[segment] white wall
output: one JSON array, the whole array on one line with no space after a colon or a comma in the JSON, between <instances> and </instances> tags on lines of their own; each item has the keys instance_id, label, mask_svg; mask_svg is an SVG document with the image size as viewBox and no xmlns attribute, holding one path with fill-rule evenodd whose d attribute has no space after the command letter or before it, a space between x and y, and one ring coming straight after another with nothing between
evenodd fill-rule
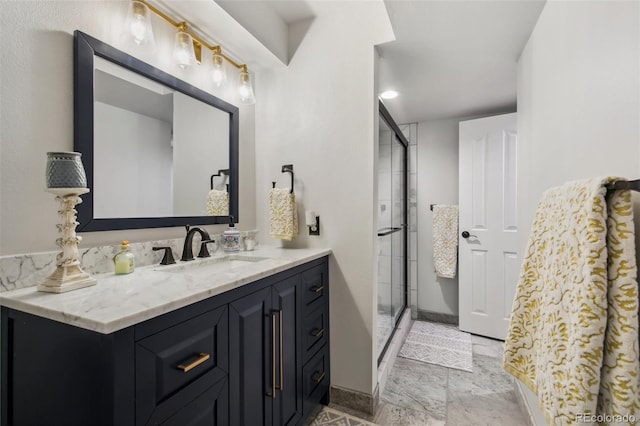
<instances>
[{"instance_id":1,"label":"white wall","mask_svg":"<svg viewBox=\"0 0 640 426\"><path fill-rule=\"evenodd\" d=\"M605 1L583 2L550 1L546 5L519 62L518 75L518 121L519 135L518 166L519 222L524 228L519 237L521 249L524 249L538 200L544 190L570 180L602 175L616 175L634 179L640 177L640 128L639 3L635 1Z\"/></svg>"},{"instance_id":2,"label":"white wall","mask_svg":"<svg viewBox=\"0 0 640 426\"><path fill-rule=\"evenodd\" d=\"M12 1L2 3L0 10L0 37L2 41L0 61L0 119L2 123L0 138L0 255L56 250L57 228L57 205L52 195L44 191L45 184L44 175L47 151L68 151L73 149L73 31L79 29L110 44L118 45L128 2L112 1ZM253 105L240 109L240 183L241 187L240 208L241 228L255 228L254 122ZM170 65L174 30L154 16L153 20L158 52L166 54L141 58L205 90L236 104L226 90L215 90L208 77L206 65L190 71L181 71ZM82 233L84 247L116 243L124 238L134 242L185 236L182 228L154 229Z\"/></svg>"},{"instance_id":3,"label":"white wall","mask_svg":"<svg viewBox=\"0 0 640 426\"><path fill-rule=\"evenodd\" d=\"M458 315L458 278L449 279L436 276L433 259L433 237L431 204L458 204L458 125L460 118L448 119L418 123L418 145L417 149L418 173L417 198L418 232L418 282L417 286L418 300L417 310L454 315Z\"/></svg>"},{"instance_id":4,"label":"white wall","mask_svg":"<svg viewBox=\"0 0 640 426\"><path fill-rule=\"evenodd\" d=\"M280 173L282 164L293 164L296 177L295 189L301 221L300 236L288 246L330 247L334 254L330 263L332 385L372 394L377 380L373 325L376 307L376 245L375 241L377 197L374 193L378 110L374 79L375 55L373 45L390 39L392 35L383 2L318 2L312 3L316 17L286 69L276 70L258 76L263 101L256 104L256 155L260 160L256 165L257 218L263 242L277 243L268 236L268 192L274 179L281 188L289 186L289 175ZM305 209L315 210L321 219L321 236L310 237L303 221ZM353 25L364 21L367 25Z\"/></svg>"},{"instance_id":5,"label":"white wall","mask_svg":"<svg viewBox=\"0 0 640 426\"><path fill-rule=\"evenodd\" d=\"M640 4L636 1L602 1L580 2L548 1L519 62L518 75L518 127L519 137L518 160L518 221L523 228L519 235L520 254L524 252L537 202L545 189L576 179L602 175L615 175L633 179L640 177L640 69L639 65L640 39ZM539 406L533 394L526 392L529 407L534 409ZM638 209L636 208L636 229L640 229Z\"/></svg>"}]
</instances>

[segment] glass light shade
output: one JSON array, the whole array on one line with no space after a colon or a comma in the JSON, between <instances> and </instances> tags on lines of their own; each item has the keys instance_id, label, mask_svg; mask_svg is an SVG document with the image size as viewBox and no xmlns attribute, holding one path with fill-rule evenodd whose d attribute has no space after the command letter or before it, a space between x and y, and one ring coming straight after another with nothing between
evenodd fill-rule
<instances>
[{"instance_id":1,"label":"glass light shade","mask_svg":"<svg viewBox=\"0 0 640 426\"><path fill-rule=\"evenodd\" d=\"M148 8L144 3L137 1L132 1L129 5L125 27L126 35L130 42L136 46L142 47L155 48L155 43L150 16L151 14Z\"/></svg>"},{"instance_id":2,"label":"glass light shade","mask_svg":"<svg viewBox=\"0 0 640 426\"><path fill-rule=\"evenodd\" d=\"M226 79L226 73L224 67L224 59L220 54L216 52L217 53L213 53L213 58L212 79L216 87L220 87Z\"/></svg>"},{"instance_id":3,"label":"glass light shade","mask_svg":"<svg viewBox=\"0 0 640 426\"><path fill-rule=\"evenodd\" d=\"M254 104L256 101L253 90L250 75L247 71L241 70L239 78L239 84L238 89L239 93L240 101L245 104Z\"/></svg>"},{"instance_id":4,"label":"glass light shade","mask_svg":"<svg viewBox=\"0 0 640 426\"><path fill-rule=\"evenodd\" d=\"M194 49L193 40L190 34L182 31L177 32L175 37L173 57L176 65L182 69L185 69L195 64L196 60Z\"/></svg>"}]
</instances>

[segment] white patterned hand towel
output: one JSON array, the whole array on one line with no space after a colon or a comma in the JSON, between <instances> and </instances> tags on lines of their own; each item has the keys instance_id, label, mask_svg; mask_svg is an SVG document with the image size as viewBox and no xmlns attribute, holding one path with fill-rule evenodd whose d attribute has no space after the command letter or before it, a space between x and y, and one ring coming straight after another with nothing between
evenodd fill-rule
<instances>
[{"instance_id":1,"label":"white patterned hand towel","mask_svg":"<svg viewBox=\"0 0 640 426\"><path fill-rule=\"evenodd\" d=\"M298 234L298 225L297 208L295 198L295 194L290 192L290 190L285 188L272 188L269 193L270 209L270 234L272 238L290 241Z\"/></svg>"},{"instance_id":2,"label":"white patterned hand towel","mask_svg":"<svg viewBox=\"0 0 640 426\"><path fill-rule=\"evenodd\" d=\"M640 372L638 330L638 291L632 204L629 191L613 191L605 202L606 184L615 178L596 178L576 181L545 191L539 202L520 273L504 353L504 369L527 385L538 397L539 404L549 424L564 426L580 423L579 415L640 417Z\"/></svg>"},{"instance_id":3,"label":"white patterned hand towel","mask_svg":"<svg viewBox=\"0 0 640 426\"><path fill-rule=\"evenodd\" d=\"M458 205L433 205L433 251L436 274L441 277L452 278L456 277L458 246Z\"/></svg>"},{"instance_id":4,"label":"white patterned hand towel","mask_svg":"<svg viewBox=\"0 0 640 426\"><path fill-rule=\"evenodd\" d=\"M229 213L229 202L228 193L225 191L215 190L211 190L208 194L206 205L206 209L207 215L212 216L227 216Z\"/></svg>"}]
</instances>

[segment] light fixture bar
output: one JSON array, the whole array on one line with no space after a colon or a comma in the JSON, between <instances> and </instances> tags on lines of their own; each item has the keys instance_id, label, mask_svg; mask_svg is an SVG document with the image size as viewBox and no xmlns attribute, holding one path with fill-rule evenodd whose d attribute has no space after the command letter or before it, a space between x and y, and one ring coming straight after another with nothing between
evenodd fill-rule
<instances>
[{"instance_id":1,"label":"light fixture bar","mask_svg":"<svg viewBox=\"0 0 640 426\"><path fill-rule=\"evenodd\" d=\"M179 30L188 33L192 38L194 42L194 46L197 60L201 63L201 47L204 47L213 52L219 54L228 62L236 68L242 70L247 71L247 67L246 64L239 64L228 56L223 53L220 45L211 45L206 42L189 30L188 23L184 21L178 22L174 20L166 14L155 7L146 0L137 0L146 5L151 11L170 24Z\"/></svg>"},{"instance_id":2,"label":"light fixture bar","mask_svg":"<svg viewBox=\"0 0 640 426\"><path fill-rule=\"evenodd\" d=\"M225 53L220 52L220 55L228 62L236 68L238 69L242 69L244 66L246 69L246 65L242 64L239 64L224 54Z\"/></svg>"},{"instance_id":3,"label":"light fixture bar","mask_svg":"<svg viewBox=\"0 0 640 426\"><path fill-rule=\"evenodd\" d=\"M149 9L161 18L172 25L173 26L179 29L180 29L180 23L175 21L167 15L145 0L136 0L141 3L145 4Z\"/></svg>"}]
</instances>

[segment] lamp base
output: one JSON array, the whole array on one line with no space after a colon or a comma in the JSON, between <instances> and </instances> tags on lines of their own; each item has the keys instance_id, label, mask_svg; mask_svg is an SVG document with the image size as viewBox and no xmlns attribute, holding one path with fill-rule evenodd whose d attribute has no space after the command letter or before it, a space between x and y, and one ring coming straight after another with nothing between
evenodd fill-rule
<instances>
[{"instance_id":1,"label":"lamp base","mask_svg":"<svg viewBox=\"0 0 640 426\"><path fill-rule=\"evenodd\" d=\"M38 291L56 293L62 293L77 289L96 285L97 281L87 273L82 270L79 265L73 265L69 266L58 266L54 272L50 276L46 278L45 282L37 287Z\"/></svg>"},{"instance_id":2,"label":"lamp base","mask_svg":"<svg viewBox=\"0 0 640 426\"><path fill-rule=\"evenodd\" d=\"M56 240L57 245L63 250L56 257L57 268L50 276L46 278L44 283L37 287L38 291L56 293L60 293L95 285L97 281L81 269L78 248L78 244L81 239L75 232L77 224L75 206L82 202L80 195L89 192L89 188L48 188L47 191L56 195L56 200L61 204L58 213L63 223L57 225L61 237Z\"/></svg>"}]
</instances>

